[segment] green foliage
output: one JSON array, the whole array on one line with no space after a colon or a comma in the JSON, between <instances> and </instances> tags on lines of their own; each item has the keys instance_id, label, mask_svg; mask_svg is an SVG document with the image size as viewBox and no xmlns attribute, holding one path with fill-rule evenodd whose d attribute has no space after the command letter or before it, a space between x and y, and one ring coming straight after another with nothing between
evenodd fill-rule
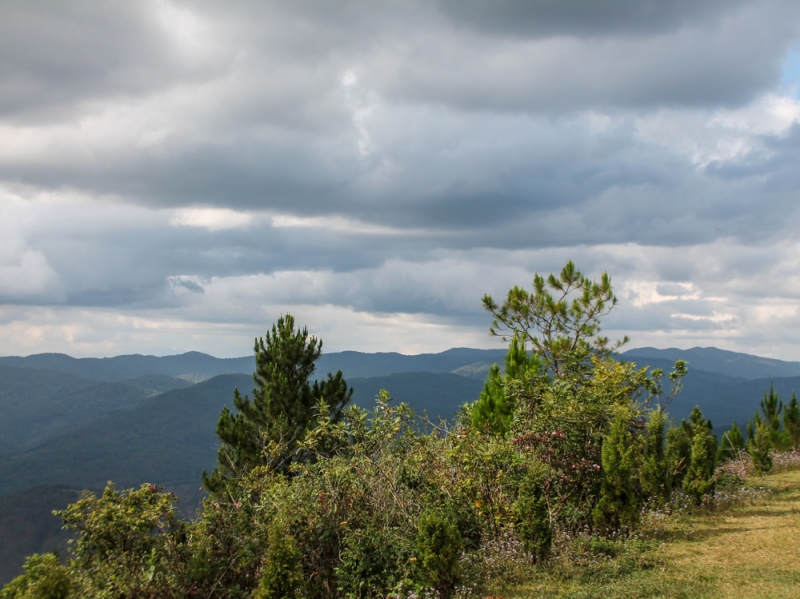
<instances>
[{"instance_id":1,"label":"green foliage","mask_svg":"<svg viewBox=\"0 0 800 599\"><path fill-rule=\"evenodd\" d=\"M666 416L660 408L650 412L649 419L647 423L640 482L643 496L654 500L658 503L663 503L669 500L672 490L672 473L667 456L665 445L665 428L667 420Z\"/></svg>"},{"instance_id":2,"label":"green foliage","mask_svg":"<svg viewBox=\"0 0 800 599\"><path fill-rule=\"evenodd\" d=\"M800 405L794 392L790 401L784 411L784 428L786 432L792 448L796 449L800 447Z\"/></svg>"},{"instance_id":3,"label":"green foliage","mask_svg":"<svg viewBox=\"0 0 800 599\"><path fill-rule=\"evenodd\" d=\"M414 563L411 559L411 545L400 531L393 528L388 529L366 528L356 530L344 538L344 549L341 556L341 564L336 571L340 591L348 598L368 599L388 596L393 589L413 584L410 578Z\"/></svg>"},{"instance_id":4,"label":"green foliage","mask_svg":"<svg viewBox=\"0 0 800 599\"><path fill-rule=\"evenodd\" d=\"M761 409L765 419L770 428L776 432L780 430L780 415L783 409L783 405L774 389L773 384L771 381L769 391L765 393L764 398L761 402Z\"/></svg>"},{"instance_id":5,"label":"green foliage","mask_svg":"<svg viewBox=\"0 0 800 599\"><path fill-rule=\"evenodd\" d=\"M312 387L309 381L321 352L322 342L309 334L306 328L295 330L294 318L288 314L278 320L264 338L256 339L255 345L256 369L254 380L257 386L253 391L253 399L240 395L237 388L234 395L235 414L224 407L217 424L217 434L223 444L219 451L217 468L209 475L203 474L204 484L208 490L218 494L223 492L230 480L258 466L266 466L279 471L286 471L293 460L298 459L298 449L315 416L314 408L319 398L325 398L331 418L338 419L353 393L352 389L348 389L340 371L323 382L315 381Z\"/></svg>"},{"instance_id":6,"label":"green foliage","mask_svg":"<svg viewBox=\"0 0 800 599\"><path fill-rule=\"evenodd\" d=\"M743 435L736 422L734 422L730 430L723 434L720 446L717 452L717 462L720 463L731 459L735 459L745 447L745 440Z\"/></svg>"},{"instance_id":7,"label":"green foliage","mask_svg":"<svg viewBox=\"0 0 800 599\"><path fill-rule=\"evenodd\" d=\"M498 434L502 434L508 431L515 407L512 395L506 392L506 386L512 382L524 385L529 378L539 375L542 369L540 361L537 354L529 355L526 347L525 340L518 335L514 335L511 341L508 352L505 358L505 375L501 375L500 368L496 364L492 366L479 399L472 407L471 414L473 426L479 429L486 429Z\"/></svg>"},{"instance_id":8,"label":"green foliage","mask_svg":"<svg viewBox=\"0 0 800 599\"><path fill-rule=\"evenodd\" d=\"M748 441L747 448L748 452L752 458L753 464L758 474L765 474L770 472L773 466L773 462L771 454L773 447L771 439L773 430L765 422L760 421L756 423L754 433Z\"/></svg>"},{"instance_id":9,"label":"green foliage","mask_svg":"<svg viewBox=\"0 0 800 599\"><path fill-rule=\"evenodd\" d=\"M524 545L526 550L539 560L546 558L551 548L553 533L550 521L550 515L544 490L546 479L546 469L539 464L535 464L527 473L521 482L517 498L514 507L517 518L515 529Z\"/></svg>"},{"instance_id":10,"label":"green foliage","mask_svg":"<svg viewBox=\"0 0 800 599\"><path fill-rule=\"evenodd\" d=\"M258 587L253 595L254 599L281 599L295 597L303 585L303 577L301 560L302 554L300 547L284 518L276 518L268 532L268 545L264 558L265 562Z\"/></svg>"},{"instance_id":11,"label":"green foliage","mask_svg":"<svg viewBox=\"0 0 800 599\"><path fill-rule=\"evenodd\" d=\"M470 414L472 423L476 428L497 431L503 431L507 429L508 421L513 413L510 399L505 392L504 378L498 365L494 364L490 369L487 379L484 384L484 388L479 398L470 408Z\"/></svg>"},{"instance_id":12,"label":"green foliage","mask_svg":"<svg viewBox=\"0 0 800 599\"><path fill-rule=\"evenodd\" d=\"M0 592L0 599L67 599L73 596L73 586L68 569L60 564L58 556L54 554L41 555L35 554L28 558L24 566L24 573L7 584Z\"/></svg>"},{"instance_id":13,"label":"green foliage","mask_svg":"<svg viewBox=\"0 0 800 599\"><path fill-rule=\"evenodd\" d=\"M79 536L72 546L74 557L69 565L76 572L75 581L78 595L87 597L108 596L124 599L184 597L188 587L185 566L188 558L187 535L187 523L178 520L174 512L175 496L161 491L153 485L142 485L138 490L118 491L110 484L99 498L90 493L58 514L63 518L65 527L77 531Z\"/></svg>"},{"instance_id":14,"label":"green foliage","mask_svg":"<svg viewBox=\"0 0 800 599\"><path fill-rule=\"evenodd\" d=\"M630 409L621 406L616 411L610 432L603 441L602 454L603 477L600 498L594 512L594 521L597 526L612 530L632 526L638 521L639 509L638 500L634 491L634 446L632 434L629 429L632 417Z\"/></svg>"},{"instance_id":15,"label":"green foliage","mask_svg":"<svg viewBox=\"0 0 800 599\"><path fill-rule=\"evenodd\" d=\"M483 297L483 305L494 317L490 333L494 335L501 335L504 330L531 342L536 353L540 355L548 369L557 376L582 372L591 353L605 355L625 342L627 338L610 347L607 338L600 336L600 317L608 313L617 301L612 291L610 276L606 273L602 274L599 282L592 281L577 270L573 262L569 260L557 277L551 273L546 280L538 273L534 276L532 293L516 286L509 291L505 303L500 307L489 294Z\"/></svg>"},{"instance_id":16,"label":"green foliage","mask_svg":"<svg viewBox=\"0 0 800 599\"><path fill-rule=\"evenodd\" d=\"M691 454L693 431L692 423L683 420L679 426L672 426L667 429L667 453L666 457L672 483L675 488L681 485L691 463Z\"/></svg>"},{"instance_id":17,"label":"green foliage","mask_svg":"<svg viewBox=\"0 0 800 599\"><path fill-rule=\"evenodd\" d=\"M689 495L699 504L703 496L713 492L715 485L714 475L717 445L716 439L711 430L711 423L704 419L698 407L694 408L691 417L693 423L692 433L691 460L682 483L684 491Z\"/></svg>"},{"instance_id":18,"label":"green foliage","mask_svg":"<svg viewBox=\"0 0 800 599\"><path fill-rule=\"evenodd\" d=\"M760 406L760 412L756 412L752 420L747 423L748 443L748 451L753 459L758 472L768 472L771 467L771 459L765 457L770 450L785 450L797 448L800 441L800 432L797 427L800 420L800 408L794 392L789 404L785 406L776 393L771 382L769 391L765 393ZM755 458L753 451L763 457ZM763 429L759 434L759 427Z\"/></svg>"},{"instance_id":19,"label":"green foliage","mask_svg":"<svg viewBox=\"0 0 800 599\"><path fill-rule=\"evenodd\" d=\"M440 593L441 597L445 599L449 598L455 585L460 581L461 575L459 565L459 559L464 543L454 519L450 514L439 510L427 510L420 515L418 523L418 531L415 550L426 582Z\"/></svg>"}]
</instances>

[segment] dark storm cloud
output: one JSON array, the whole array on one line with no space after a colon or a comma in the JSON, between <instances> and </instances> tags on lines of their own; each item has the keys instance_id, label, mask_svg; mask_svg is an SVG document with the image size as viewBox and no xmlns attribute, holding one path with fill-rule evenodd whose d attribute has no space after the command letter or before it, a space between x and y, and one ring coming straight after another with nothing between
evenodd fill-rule
<instances>
[{"instance_id":1,"label":"dark storm cloud","mask_svg":"<svg viewBox=\"0 0 800 599\"><path fill-rule=\"evenodd\" d=\"M30 122L59 119L72 114L76 106L110 96L124 96L140 94L171 83L174 79L195 76L190 64L180 61L153 15L152 6L142 2L92 2L88 1L56 2L35 0L30 2L6 2L0 9L0 118Z\"/></svg>"},{"instance_id":2,"label":"dark storm cloud","mask_svg":"<svg viewBox=\"0 0 800 599\"><path fill-rule=\"evenodd\" d=\"M800 38L800 3L784 1L483 1L290 3L286 2L153 2L6 3L0 7L0 299L8 305L140 311L210 322L228 322L297 305L370 314L415 314L465 328L486 321L478 300L486 290L500 296L509 285L528 283L532 272L556 269L570 256L595 275L606 268L617 274L630 309L630 328L643 331L722 330L743 323L755 297L748 289L778 254L796 251L792 241L800 216L797 198L800 106L787 96L772 104L788 49ZM790 280L774 302L777 310L800 287Z\"/></svg>"},{"instance_id":3,"label":"dark storm cloud","mask_svg":"<svg viewBox=\"0 0 800 599\"><path fill-rule=\"evenodd\" d=\"M616 0L601 2L585 0L440 0L435 4L457 23L464 23L477 30L503 35L508 33L526 36L554 36L559 35L582 36L648 36L673 31L681 26L695 22L714 21L744 2L736 0L708 0L704 2L689 0L668 0L660 2L643 2L639 0Z\"/></svg>"}]
</instances>

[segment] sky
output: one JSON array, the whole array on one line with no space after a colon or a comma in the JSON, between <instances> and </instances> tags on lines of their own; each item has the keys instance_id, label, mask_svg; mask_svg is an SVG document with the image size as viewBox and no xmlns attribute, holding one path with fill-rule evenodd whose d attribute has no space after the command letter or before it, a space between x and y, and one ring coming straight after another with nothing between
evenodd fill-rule
<instances>
[{"instance_id":1,"label":"sky","mask_svg":"<svg viewBox=\"0 0 800 599\"><path fill-rule=\"evenodd\" d=\"M629 347L714 347L800 361L800 4L794 0L606 0L427 0L311 2L37 1L0 2L0 356L60 351L78 357L139 353L165 355L196 350L223 357L248 355L254 341L282 314L290 313L324 341L325 350L436 352L452 347L503 347L487 333L491 319L480 303L485 292L500 301L514 285L530 287L534 273L557 271L570 259L590 278L609 271L619 303L602 325L609 337L631 336Z\"/></svg>"}]
</instances>

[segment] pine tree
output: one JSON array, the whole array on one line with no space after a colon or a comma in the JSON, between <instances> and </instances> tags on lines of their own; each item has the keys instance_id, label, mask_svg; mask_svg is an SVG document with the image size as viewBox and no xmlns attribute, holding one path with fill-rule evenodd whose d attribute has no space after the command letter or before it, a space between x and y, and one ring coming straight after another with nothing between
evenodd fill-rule
<instances>
[{"instance_id":1,"label":"pine tree","mask_svg":"<svg viewBox=\"0 0 800 599\"><path fill-rule=\"evenodd\" d=\"M677 488L682 482L691 462L691 451L693 431L692 424L683 419L679 426L671 427L667 430L667 454L666 458L673 486Z\"/></svg>"},{"instance_id":2,"label":"pine tree","mask_svg":"<svg viewBox=\"0 0 800 599\"><path fill-rule=\"evenodd\" d=\"M761 409L765 420L771 430L771 437L773 445L777 445L779 440L778 438L781 426L780 415L783 409L783 405L774 389L773 384L771 380L769 392L765 392L764 398L761 402Z\"/></svg>"},{"instance_id":3,"label":"pine tree","mask_svg":"<svg viewBox=\"0 0 800 599\"><path fill-rule=\"evenodd\" d=\"M613 529L634 524L638 521L639 507L634 490L633 454L634 450L632 435L629 429L631 418L629 410L620 407L616 414L609 433L603 441L601 453L603 474L600 499L592 514L597 525Z\"/></svg>"},{"instance_id":4,"label":"pine tree","mask_svg":"<svg viewBox=\"0 0 800 599\"><path fill-rule=\"evenodd\" d=\"M660 408L651 412L646 431L645 449L641 472L641 486L644 497L661 501L667 501L671 494L672 479L665 449L665 434L666 416Z\"/></svg>"},{"instance_id":5,"label":"pine tree","mask_svg":"<svg viewBox=\"0 0 800 599\"><path fill-rule=\"evenodd\" d=\"M216 431L223 444L218 453L218 465L210 475L203 473L204 486L211 492L220 493L230 479L246 472L257 466L266 466L278 471L286 471L291 462L303 458L298 453L299 444L315 418L315 408L320 398L324 400L332 420L337 421L353 393L348 387L340 371L321 382L308 383L322 350L322 342L309 334L306 328L295 330L295 319L289 314L278 319L264 338L256 339L254 348L256 361L255 384L252 401L248 396L242 397L237 389L234 393L235 414L225 406L218 421Z\"/></svg>"},{"instance_id":6,"label":"pine tree","mask_svg":"<svg viewBox=\"0 0 800 599\"><path fill-rule=\"evenodd\" d=\"M734 422L730 430L723 434L720 446L717 453L717 462L723 462L735 458L740 451L744 449L745 443L744 437L736 422Z\"/></svg>"},{"instance_id":7,"label":"pine tree","mask_svg":"<svg viewBox=\"0 0 800 599\"><path fill-rule=\"evenodd\" d=\"M764 398L761 402L761 409L768 423L773 427L783 408L783 404L774 390L773 382L771 380L769 392L765 392Z\"/></svg>"},{"instance_id":8,"label":"pine tree","mask_svg":"<svg viewBox=\"0 0 800 599\"><path fill-rule=\"evenodd\" d=\"M593 281L583 275L570 259L557 276L551 272L547 279L537 273L533 279L533 293L516 286L508 292L505 302L500 306L488 295L483 296L483 305L494 317L490 334L506 338L507 334L518 335L531 343L534 350L540 357L548 371L557 376L569 374L581 376L591 372L590 355L608 356L627 341L627 337L609 346L609 339L600 335L600 317L610 312L616 304L617 300L612 291L611 280L608 273L603 273L599 281Z\"/></svg>"},{"instance_id":9,"label":"pine tree","mask_svg":"<svg viewBox=\"0 0 800 599\"><path fill-rule=\"evenodd\" d=\"M773 464L771 453L773 447L771 441L771 430L767 424L762 421L756 424L754 434L748 442L747 448L752 460L757 473L759 475L768 473L772 470Z\"/></svg>"},{"instance_id":10,"label":"pine tree","mask_svg":"<svg viewBox=\"0 0 800 599\"><path fill-rule=\"evenodd\" d=\"M790 439L792 448L797 449L800 447L800 407L795 393L793 391L791 400L784 410L784 427Z\"/></svg>"},{"instance_id":11,"label":"pine tree","mask_svg":"<svg viewBox=\"0 0 800 599\"><path fill-rule=\"evenodd\" d=\"M711 423L703 418L698 406L692 413L693 429L691 452L691 461L683 482L683 490L690 495L699 503L704 495L713 492L715 484L714 479L715 461L717 445L716 439L711 430Z\"/></svg>"},{"instance_id":12,"label":"pine tree","mask_svg":"<svg viewBox=\"0 0 800 599\"><path fill-rule=\"evenodd\" d=\"M523 381L528 374L537 373L541 370L541 364L537 355L529 355L524 339L514 334L504 361L505 369L505 375L501 374L500 367L496 364L492 366L480 397L475 403L472 410L472 424L479 429L488 428L494 432L501 433L506 431L510 423L514 408L513 402L506 392L506 383L510 380Z\"/></svg>"}]
</instances>

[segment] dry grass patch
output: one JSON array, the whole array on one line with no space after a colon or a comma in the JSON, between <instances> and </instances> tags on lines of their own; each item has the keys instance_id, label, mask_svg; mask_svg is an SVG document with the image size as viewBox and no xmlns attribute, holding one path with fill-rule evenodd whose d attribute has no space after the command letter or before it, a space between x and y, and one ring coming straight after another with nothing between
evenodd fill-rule
<instances>
[{"instance_id":1,"label":"dry grass patch","mask_svg":"<svg viewBox=\"0 0 800 599\"><path fill-rule=\"evenodd\" d=\"M511 596L525 597L614 598L720 598L743 599L748 598L795 599L800 596L800 472L796 470L752 480L751 485L768 487L775 493L754 505L713 513L702 513L677 519L669 525L662 538L648 543L634 543L630 549L607 564L591 567L582 575L564 576L565 569L557 567L539 573L533 582Z\"/></svg>"}]
</instances>

